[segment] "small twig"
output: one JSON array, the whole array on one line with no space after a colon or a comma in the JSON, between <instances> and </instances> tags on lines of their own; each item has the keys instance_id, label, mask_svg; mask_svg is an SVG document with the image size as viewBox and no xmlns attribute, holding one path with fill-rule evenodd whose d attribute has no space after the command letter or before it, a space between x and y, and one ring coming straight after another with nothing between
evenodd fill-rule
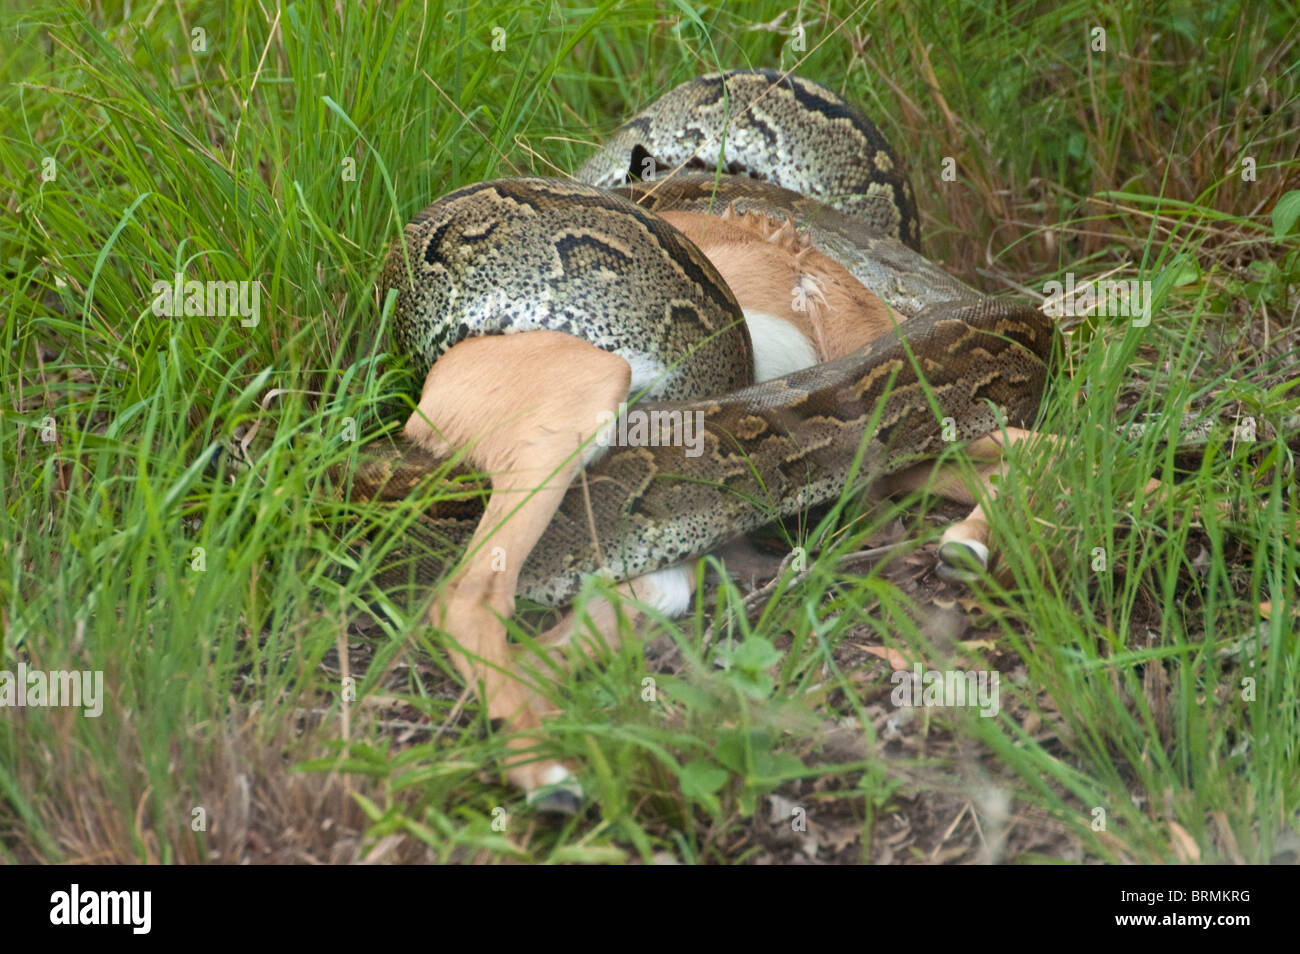
<instances>
[{"instance_id":1,"label":"small twig","mask_svg":"<svg viewBox=\"0 0 1300 954\"><path fill-rule=\"evenodd\" d=\"M262 425L263 417L259 415L249 430L245 433L243 437L234 439L235 446L239 448L243 460L248 464L251 460L249 447L254 437ZM283 394L298 393L314 396L322 396L323 392L315 390L272 388L259 403L260 409L263 414L267 412L272 401Z\"/></svg>"},{"instance_id":2,"label":"small twig","mask_svg":"<svg viewBox=\"0 0 1300 954\"><path fill-rule=\"evenodd\" d=\"M583 494L584 507L593 544L598 562L604 563L600 549L599 536L597 531L593 508L592 508L586 468L582 467L579 472Z\"/></svg>"},{"instance_id":3,"label":"small twig","mask_svg":"<svg viewBox=\"0 0 1300 954\"><path fill-rule=\"evenodd\" d=\"M461 694L449 712L446 718L433 734L433 740L437 741L458 718L465 705L473 691L473 685L467 683Z\"/></svg>"},{"instance_id":4,"label":"small twig","mask_svg":"<svg viewBox=\"0 0 1300 954\"><path fill-rule=\"evenodd\" d=\"M1046 296L1042 293L1018 282L1000 273L980 268L974 269L978 275L997 281L1026 296L1041 302L1046 301Z\"/></svg>"}]
</instances>

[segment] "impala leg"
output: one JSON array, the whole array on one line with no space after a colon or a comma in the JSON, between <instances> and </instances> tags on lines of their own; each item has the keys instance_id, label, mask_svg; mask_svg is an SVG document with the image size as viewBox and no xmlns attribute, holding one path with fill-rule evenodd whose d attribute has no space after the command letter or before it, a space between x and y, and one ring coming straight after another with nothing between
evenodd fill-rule
<instances>
[{"instance_id":1,"label":"impala leg","mask_svg":"<svg viewBox=\"0 0 1300 954\"><path fill-rule=\"evenodd\" d=\"M958 502L971 504L974 508L964 519L947 527L941 537L938 550L939 562L937 570L941 578L955 582L969 581L990 566L991 532L982 500L991 502L997 499L997 486L991 479L995 474L1000 478L1006 474L1005 448L1012 444L1032 438L1036 432L1019 428L1009 428L979 438L967 450L975 464L979 490L978 500L954 472L943 475L951 485L945 495ZM957 471L957 467L944 467L945 472ZM1051 446L1055 447L1055 441L1048 437Z\"/></svg>"},{"instance_id":2,"label":"impala leg","mask_svg":"<svg viewBox=\"0 0 1300 954\"><path fill-rule=\"evenodd\" d=\"M580 644L588 658L601 643L613 651L620 646L619 607L632 626L638 629L649 616L638 603L671 618L681 616L689 609L696 579L693 563L682 563L671 566L619 584L614 589L621 599L616 604L603 597L594 597L587 601L581 616L572 609L566 610L560 621L540 635L537 640L554 662L564 667L567 659L567 651L586 619L596 635L596 640L582 640Z\"/></svg>"},{"instance_id":3,"label":"impala leg","mask_svg":"<svg viewBox=\"0 0 1300 954\"><path fill-rule=\"evenodd\" d=\"M944 464L936 469L931 464L919 464L891 476L884 484L890 494L928 488L946 499L973 506L972 511L962 520L947 527L940 539L938 573L942 578L954 581L967 581L976 577L978 569L987 569L990 562L991 547L989 523L981 499L990 502L996 499L996 486L991 479L994 475L1002 476L1006 473L1005 447L1034 436L1038 433L1015 427L987 435L967 444L965 453L975 466L977 486L973 489L961 468L955 464ZM1037 435L1044 437L1055 445L1052 435Z\"/></svg>"},{"instance_id":4,"label":"impala leg","mask_svg":"<svg viewBox=\"0 0 1300 954\"><path fill-rule=\"evenodd\" d=\"M1009 427L1005 432L994 432L967 445L966 452L975 464L978 492L972 489L956 465L943 465L933 473L933 483L926 483L931 474L924 464L902 472L889 483L890 493L902 490L919 490L926 486L947 499L973 506L973 510L962 520L947 527L940 539L938 573L942 578L957 582L967 582L989 567L991 552L990 529L982 500L990 503L997 499L996 485L989 479L995 475L1002 476L1006 474L1005 447L1032 437L1043 438L1048 453L1056 453L1061 442L1055 435ZM1163 490L1160 480L1152 478L1145 484L1144 494L1148 500L1155 500Z\"/></svg>"},{"instance_id":5,"label":"impala leg","mask_svg":"<svg viewBox=\"0 0 1300 954\"><path fill-rule=\"evenodd\" d=\"M625 360L572 336L551 330L468 339L441 356L427 377L418 409L406 423L406 437L438 453L463 444L469 462L492 477L492 494L463 561L429 611L430 623L448 635L450 657L469 685L475 686L491 717L514 734L506 745L517 752L536 745L540 706L520 680L508 649L504 621L513 614L519 571L559 505L583 459L583 443L600 428L601 411L615 412L628 393L631 373ZM533 761L522 752L506 758L506 776L544 810L577 810L582 792L570 770L557 761ZM563 369L563 374L548 374L547 369Z\"/></svg>"}]
</instances>

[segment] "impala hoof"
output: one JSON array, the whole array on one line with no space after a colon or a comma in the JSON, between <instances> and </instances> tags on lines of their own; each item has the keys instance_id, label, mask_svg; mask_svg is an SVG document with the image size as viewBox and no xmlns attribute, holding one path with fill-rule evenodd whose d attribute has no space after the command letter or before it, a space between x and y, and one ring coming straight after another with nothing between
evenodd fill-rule
<instances>
[{"instance_id":1,"label":"impala hoof","mask_svg":"<svg viewBox=\"0 0 1300 954\"><path fill-rule=\"evenodd\" d=\"M979 579L987 572L990 554L987 546L977 541L949 541L940 545L938 553L939 561L936 570L939 577L947 582L960 583L969 583Z\"/></svg>"},{"instance_id":2,"label":"impala hoof","mask_svg":"<svg viewBox=\"0 0 1300 954\"><path fill-rule=\"evenodd\" d=\"M528 805L538 812L552 814L574 815L580 811L583 800L583 789L574 775L562 766L558 766L547 773L547 781L543 786L528 792L526 798Z\"/></svg>"}]
</instances>

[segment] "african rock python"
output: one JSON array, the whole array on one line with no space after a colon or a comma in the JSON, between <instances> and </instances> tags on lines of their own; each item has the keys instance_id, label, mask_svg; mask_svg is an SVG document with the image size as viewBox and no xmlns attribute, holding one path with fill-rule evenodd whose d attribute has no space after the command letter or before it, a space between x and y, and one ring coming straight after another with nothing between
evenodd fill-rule
<instances>
[{"instance_id":1,"label":"african rock python","mask_svg":"<svg viewBox=\"0 0 1300 954\"><path fill-rule=\"evenodd\" d=\"M416 216L389 257L381 288L396 288L395 338L423 372L447 348L467 336L543 328L566 331L628 358L635 380L658 403L637 406L644 411L688 414L704 423L702 454L686 456L680 431L662 446L614 447L575 484L522 570L519 595L556 606L572 598L587 573L628 579L707 551L726 539L840 494L858 462L863 479L887 474L942 450L941 419L951 418L959 440L976 438L1005 423L1030 425L1047 379L1056 331L1033 306L994 301L961 284L921 256L913 195L898 162L873 124L825 87L766 71L739 71L700 78L675 89L628 122L576 175L587 186L555 180L499 180L454 191ZM733 201L737 210L794 219L816 244L901 314L899 329L847 357L754 386L748 339L734 296L702 253L651 212L666 209L720 211ZM353 475L353 496L402 497L439 462L410 447L401 458L366 460ZM412 534L433 554L469 537L479 508L462 502L434 505ZM686 165L715 170L624 186L629 177ZM445 567L435 558L419 564L418 577L433 583Z\"/></svg>"}]
</instances>

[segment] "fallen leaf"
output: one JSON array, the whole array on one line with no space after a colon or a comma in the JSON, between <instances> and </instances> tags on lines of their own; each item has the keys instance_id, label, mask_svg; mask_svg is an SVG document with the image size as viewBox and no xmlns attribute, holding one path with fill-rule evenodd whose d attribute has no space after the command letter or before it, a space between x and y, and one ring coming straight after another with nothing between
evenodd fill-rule
<instances>
[{"instance_id":1,"label":"fallen leaf","mask_svg":"<svg viewBox=\"0 0 1300 954\"><path fill-rule=\"evenodd\" d=\"M887 647L880 647L855 644L863 651L886 661L896 670L910 670L915 663L901 653Z\"/></svg>"}]
</instances>

